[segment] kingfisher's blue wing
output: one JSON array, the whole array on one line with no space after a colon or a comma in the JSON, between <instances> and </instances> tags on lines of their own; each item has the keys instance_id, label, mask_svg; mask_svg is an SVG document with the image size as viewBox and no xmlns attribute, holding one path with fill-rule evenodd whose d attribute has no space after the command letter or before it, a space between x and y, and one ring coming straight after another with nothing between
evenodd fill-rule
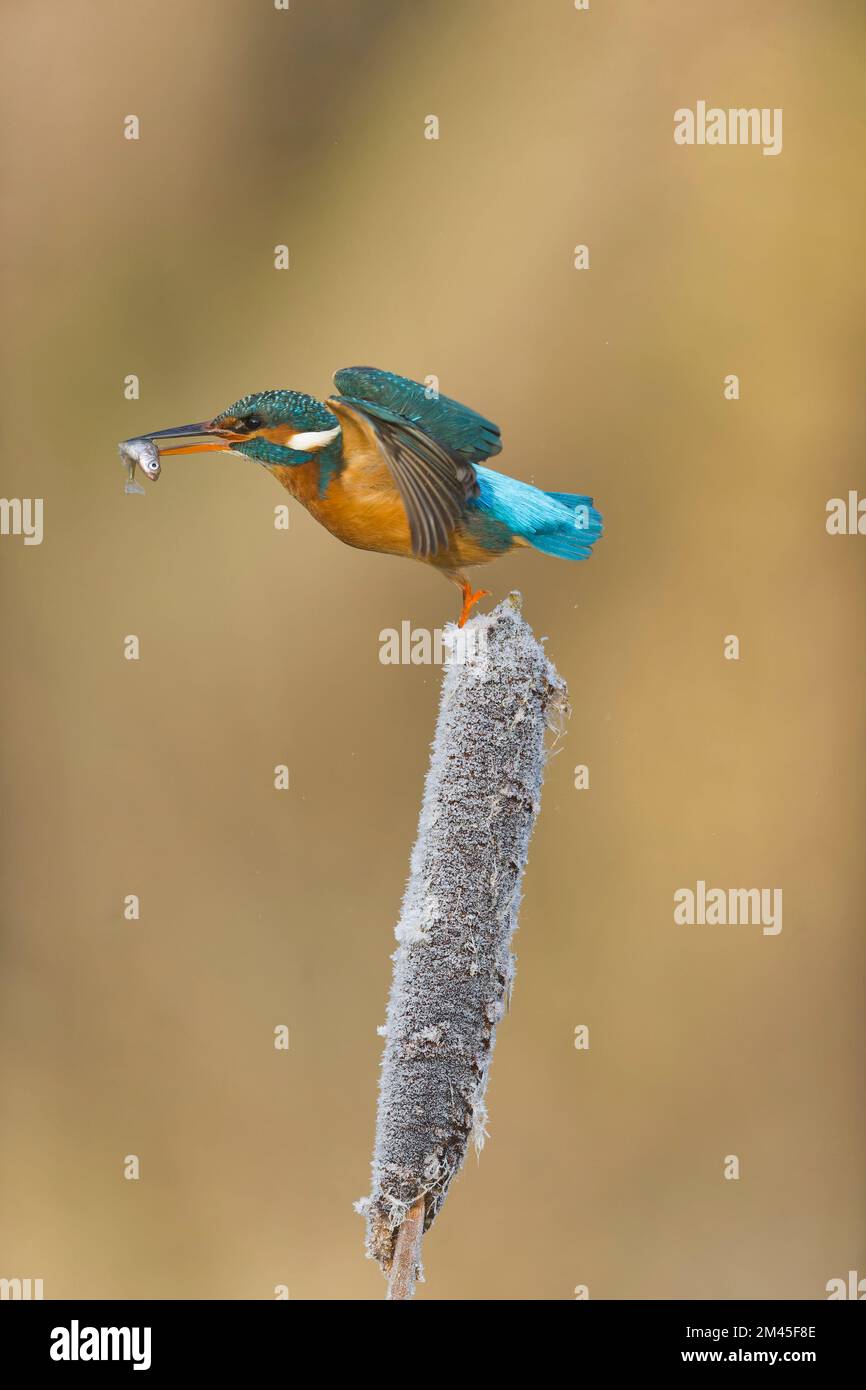
<instances>
[{"instance_id":1,"label":"kingfisher's blue wing","mask_svg":"<svg viewBox=\"0 0 866 1390\"><path fill-rule=\"evenodd\" d=\"M381 383L370 378L384 378L393 383L403 380L372 369L347 369L336 374L335 381L342 394L330 400L333 408L347 407L365 417L371 427L397 487L407 515L413 552L420 557L431 557L449 545L456 523L463 514L467 503L479 493L475 470L467 454L419 421L418 412L409 406L401 412L385 402L369 399L370 392L379 390ZM406 383L424 399L424 388L410 382ZM363 395L347 392L349 386L368 393ZM395 399L390 386L386 394Z\"/></svg>"},{"instance_id":2,"label":"kingfisher's blue wing","mask_svg":"<svg viewBox=\"0 0 866 1390\"><path fill-rule=\"evenodd\" d=\"M499 453L502 447L499 427L475 411L443 395L432 396L423 385L395 374L371 367L353 367L339 370L333 379L340 394L353 398L358 403L381 407L394 413L431 436L449 451L471 463L480 462Z\"/></svg>"}]
</instances>

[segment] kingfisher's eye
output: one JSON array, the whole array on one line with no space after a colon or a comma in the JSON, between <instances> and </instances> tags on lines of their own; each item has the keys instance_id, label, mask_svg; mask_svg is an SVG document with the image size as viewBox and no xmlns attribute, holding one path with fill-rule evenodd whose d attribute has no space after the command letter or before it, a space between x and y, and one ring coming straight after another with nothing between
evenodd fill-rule
<instances>
[{"instance_id":1,"label":"kingfisher's eye","mask_svg":"<svg viewBox=\"0 0 866 1390\"><path fill-rule=\"evenodd\" d=\"M262 428L264 422L260 417L254 415L243 418L239 423L241 427L248 431L254 431Z\"/></svg>"}]
</instances>

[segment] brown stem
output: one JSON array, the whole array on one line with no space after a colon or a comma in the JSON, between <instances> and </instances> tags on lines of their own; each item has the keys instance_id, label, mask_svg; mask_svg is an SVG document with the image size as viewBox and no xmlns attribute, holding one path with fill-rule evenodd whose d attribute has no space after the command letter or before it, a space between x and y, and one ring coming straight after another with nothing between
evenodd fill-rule
<instances>
[{"instance_id":1,"label":"brown stem","mask_svg":"<svg viewBox=\"0 0 866 1390\"><path fill-rule=\"evenodd\" d=\"M410 1207L397 1233L387 1295L388 1300L410 1300L414 1297L416 1279L420 1269L420 1254L425 1214L425 1201L422 1195Z\"/></svg>"}]
</instances>

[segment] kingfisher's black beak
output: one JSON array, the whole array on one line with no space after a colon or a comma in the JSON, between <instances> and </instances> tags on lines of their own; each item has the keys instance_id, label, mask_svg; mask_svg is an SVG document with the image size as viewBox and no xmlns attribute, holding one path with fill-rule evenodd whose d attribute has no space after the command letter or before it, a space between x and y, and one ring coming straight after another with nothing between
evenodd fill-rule
<instances>
[{"instance_id":1,"label":"kingfisher's black beak","mask_svg":"<svg viewBox=\"0 0 866 1390\"><path fill-rule=\"evenodd\" d=\"M226 449L231 441L244 437L234 432L218 427L211 420L187 425L150 432L140 437L151 440L174 437L203 436L199 443L159 448L160 456L220 450Z\"/></svg>"}]
</instances>

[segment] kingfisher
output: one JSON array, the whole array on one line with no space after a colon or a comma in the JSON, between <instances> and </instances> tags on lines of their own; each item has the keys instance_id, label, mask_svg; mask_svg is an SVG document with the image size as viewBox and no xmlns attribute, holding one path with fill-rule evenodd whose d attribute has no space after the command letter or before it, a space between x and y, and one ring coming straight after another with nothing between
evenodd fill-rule
<instances>
[{"instance_id":1,"label":"kingfisher","mask_svg":"<svg viewBox=\"0 0 866 1390\"><path fill-rule=\"evenodd\" d=\"M324 402L295 390L267 390L244 396L212 419L142 435L141 441L197 436L196 442L156 446L162 456L222 450L260 463L336 538L357 549L416 559L431 566L462 590L461 628L476 603L491 591L473 588L465 570L525 547L570 560L586 559L602 532L602 518L589 496L547 491L481 465L502 450L500 428L479 413L410 379L372 367L351 367L335 372L336 393ZM157 460L148 476L159 476Z\"/></svg>"}]
</instances>

